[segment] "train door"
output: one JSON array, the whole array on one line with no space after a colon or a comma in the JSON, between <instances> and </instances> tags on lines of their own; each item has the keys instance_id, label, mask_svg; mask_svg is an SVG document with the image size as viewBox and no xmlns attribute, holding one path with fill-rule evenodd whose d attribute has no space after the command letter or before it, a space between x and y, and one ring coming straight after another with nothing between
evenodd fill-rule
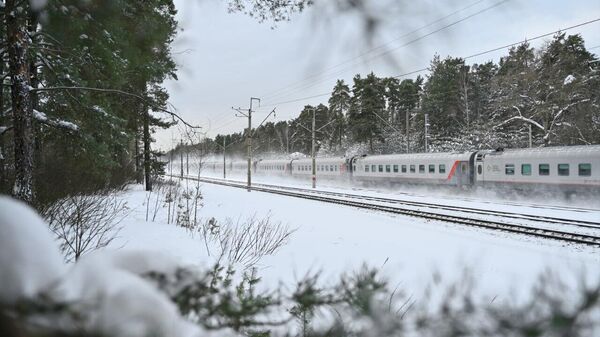
<instances>
[{"instance_id":1,"label":"train door","mask_svg":"<svg viewBox=\"0 0 600 337\"><path fill-rule=\"evenodd\" d=\"M470 177L469 162L467 161L460 161L457 167L456 177L457 179L457 185L460 186L468 186L470 183Z\"/></svg>"},{"instance_id":2,"label":"train door","mask_svg":"<svg viewBox=\"0 0 600 337\"><path fill-rule=\"evenodd\" d=\"M476 176L476 171L475 166L476 166L475 162L476 160L477 152L474 152L470 155L469 160L469 185L473 185L475 184Z\"/></svg>"}]
</instances>

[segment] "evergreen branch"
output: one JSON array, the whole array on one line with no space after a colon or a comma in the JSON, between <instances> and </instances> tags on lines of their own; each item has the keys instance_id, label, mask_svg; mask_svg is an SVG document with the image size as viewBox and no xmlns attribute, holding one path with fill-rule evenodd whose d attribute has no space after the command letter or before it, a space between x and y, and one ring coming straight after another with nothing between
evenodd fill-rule
<instances>
[{"instance_id":1,"label":"evergreen branch","mask_svg":"<svg viewBox=\"0 0 600 337\"><path fill-rule=\"evenodd\" d=\"M49 91L72 90L92 91L97 92L107 93L118 94L138 99L149 105L154 111L162 112L167 114L177 119L181 122L188 127L194 129L198 129L202 127L198 126L194 126L190 124L177 114L173 112L163 108L150 103L147 99L139 95L132 93L116 89L108 89L91 87L75 86L57 86L55 87L36 88L29 90L32 92Z\"/></svg>"}]
</instances>

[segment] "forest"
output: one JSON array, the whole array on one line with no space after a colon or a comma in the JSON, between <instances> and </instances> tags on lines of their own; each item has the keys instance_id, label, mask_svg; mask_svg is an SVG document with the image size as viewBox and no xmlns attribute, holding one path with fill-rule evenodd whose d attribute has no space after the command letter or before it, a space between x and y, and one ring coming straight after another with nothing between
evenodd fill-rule
<instances>
[{"instance_id":1,"label":"forest","mask_svg":"<svg viewBox=\"0 0 600 337\"><path fill-rule=\"evenodd\" d=\"M463 58L434 56L430 63L428 75L414 78L380 77L373 73L354 76L352 85L338 79L327 102L314 106L306 105L296 118L288 121L268 122L253 130L254 153L264 156L298 152L310 155L312 114L315 110L317 144L319 155L377 154L419 152L463 151L473 149L516 148L565 145L596 144L600 142L600 65L598 56L586 49L582 36L559 33L537 50L525 43L511 47L498 63L491 61L480 64L468 64ZM213 152L222 154L222 144L226 144L228 154L244 154L246 131L237 133L217 136L204 144Z\"/></svg>"},{"instance_id":2,"label":"forest","mask_svg":"<svg viewBox=\"0 0 600 337\"><path fill-rule=\"evenodd\" d=\"M177 32L176 10L171 0L97 2L72 0L43 2L35 1L7 0L0 14L0 35L4 41L1 55L0 70L4 80L0 92L0 193L9 194L35 205L42 205L67 195L90 192L122 185L134 179L141 183L147 171L146 181L157 167L156 153L150 147L154 130L174 124L178 117L168 103L169 95L161 85L165 79L176 78L177 67L172 57L171 44Z\"/></svg>"}]
</instances>

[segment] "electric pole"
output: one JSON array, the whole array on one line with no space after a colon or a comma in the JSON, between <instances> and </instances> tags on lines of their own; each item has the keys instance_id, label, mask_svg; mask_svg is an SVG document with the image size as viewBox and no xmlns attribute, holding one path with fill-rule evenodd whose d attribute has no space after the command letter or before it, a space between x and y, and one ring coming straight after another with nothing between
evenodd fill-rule
<instances>
[{"instance_id":1,"label":"electric pole","mask_svg":"<svg viewBox=\"0 0 600 337\"><path fill-rule=\"evenodd\" d=\"M226 140L224 136L223 137L223 171L223 179L226 179L226 145L225 140Z\"/></svg>"},{"instance_id":2,"label":"electric pole","mask_svg":"<svg viewBox=\"0 0 600 337\"><path fill-rule=\"evenodd\" d=\"M312 107L312 138L311 146L312 168L312 188L315 189L316 187L316 168L315 147L315 139L316 113L316 109Z\"/></svg>"},{"instance_id":3,"label":"electric pole","mask_svg":"<svg viewBox=\"0 0 600 337\"><path fill-rule=\"evenodd\" d=\"M428 140L429 138L428 129L430 125L429 122L429 118L428 114L425 114L424 117L424 121L425 121L424 125L425 129L425 140L424 138L425 144L425 151L423 152L428 152Z\"/></svg>"},{"instance_id":4,"label":"electric pole","mask_svg":"<svg viewBox=\"0 0 600 337\"><path fill-rule=\"evenodd\" d=\"M183 142L184 141L180 140L180 164L181 174L181 178L183 178L184 174L183 157Z\"/></svg>"},{"instance_id":5,"label":"electric pole","mask_svg":"<svg viewBox=\"0 0 600 337\"><path fill-rule=\"evenodd\" d=\"M406 112L406 153L410 153L410 136L409 131L410 133L409 124L409 110L407 107Z\"/></svg>"},{"instance_id":6,"label":"electric pole","mask_svg":"<svg viewBox=\"0 0 600 337\"><path fill-rule=\"evenodd\" d=\"M240 114L239 116L236 114L237 117L244 117L248 118L248 127L246 136L247 154L247 191L250 192L251 190L251 179L252 157L252 112L253 112L252 108L252 104L254 100L258 101L260 106L260 98L250 97L250 106L246 114L243 109L239 108L231 108L236 111Z\"/></svg>"},{"instance_id":7,"label":"electric pole","mask_svg":"<svg viewBox=\"0 0 600 337\"><path fill-rule=\"evenodd\" d=\"M312 188L316 188L316 153L315 149L316 145L316 133L321 131L324 128L336 121L337 120L332 120L324 125L317 129L316 128L316 108L311 107L305 109L308 111L312 111L312 127L313 128L309 129L303 125L298 123L297 125L301 127L311 133L311 145L312 179ZM291 138L293 138L295 134L293 134Z\"/></svg>"}]
</instances>

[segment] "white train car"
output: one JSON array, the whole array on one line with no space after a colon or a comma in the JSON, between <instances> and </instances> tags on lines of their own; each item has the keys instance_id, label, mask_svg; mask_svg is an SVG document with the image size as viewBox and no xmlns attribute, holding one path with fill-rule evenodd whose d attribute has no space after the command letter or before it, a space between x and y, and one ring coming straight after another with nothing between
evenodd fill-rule
<instances>
[{"instance_id":1,"label":"white train car","mask_svg":"<svg viewBox=\"0 0 600 337\"><path fill-rule=\"evenodd\" d=\"M353 179L369 181L383 181L395 183L433 184L438 185L455 185L459 186L470 185L472 180L471 168L469 162L474 153L425 153L421 154L399 154L367 156L354 159L352 168L353 170L352 175Z\"/></svg>"},{"instance_id":2,"label":"white train car","mask_svg":"<svg viewBox=\"0 0 600 337\"><path fill-rule=\"evenodd\" d=\"M347 175L346 160L342 157L319 157L315 159L316 173L317 177L341 177ZM305 158L303 159L294 160L291 162L292 174L293 176L304 177L312 176L312 158Z\"/></svg>"},{"instance_id":3,"label":"white train car","mask_svg":"<svg viewBox=\"0 0 600 337\"><path fill-rule=\"evenodd\" d=\"M501 185L517 189L534 189L545 188L560 189L564 191L593 190L600 191L600 145L593 145L589 146L569 146L540 148L499 150L486 153L479 153L476 158L476 184L490 187Z\"/></svg>"},{"instance_id":4,"label":"white train car","mask_svg":"<svg viewBox=\"0 0 600 337\"><path fill-rule=\"evenodd\" d=\"M260 174L271 175L286 175L290 173L289 160L260 160L255 163L255 172Z\"/></svg>"}]
</instances>

